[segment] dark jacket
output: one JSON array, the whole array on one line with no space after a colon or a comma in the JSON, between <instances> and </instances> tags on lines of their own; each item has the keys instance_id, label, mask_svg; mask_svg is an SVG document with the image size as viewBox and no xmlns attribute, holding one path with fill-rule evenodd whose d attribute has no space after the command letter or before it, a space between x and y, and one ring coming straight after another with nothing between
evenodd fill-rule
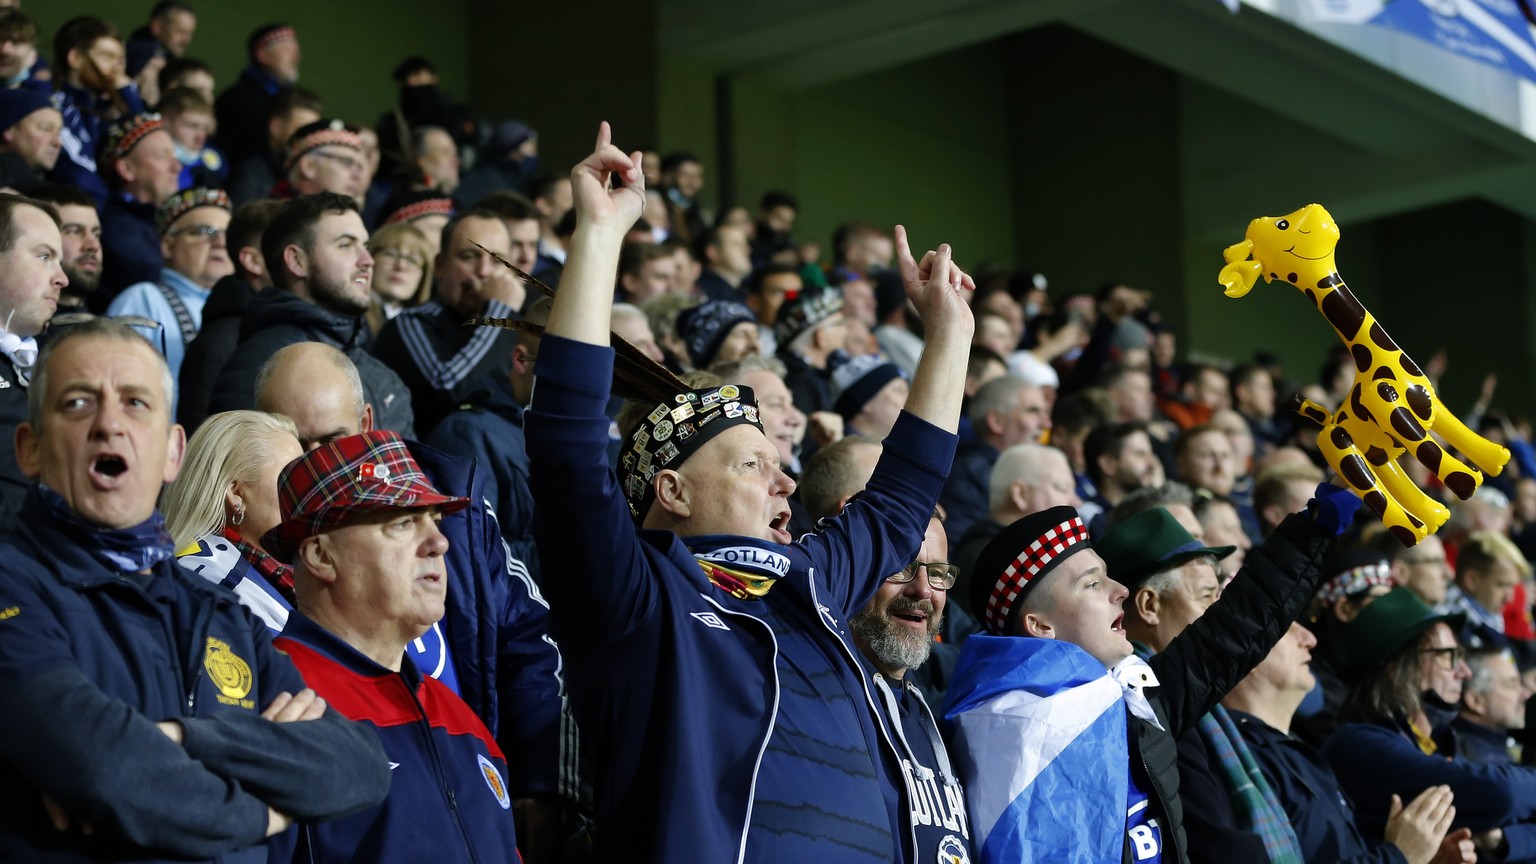
<instances>
[{"instance_id":1,"label":"dark jacket","mask_svg":"<svg viewBox=\"0 0 1536 864\"><path fill-rule=\"evenodd\" d=\"M1451 727L1454 735L1457 757L1476 764L1513 766L1515 762L1509 748L1510 738L1508 732L1479 724L1458 716L1453 722Z\"/></svg>"},{"instance_id":2,"label":"dark jacket","mask_svg":"<svg viewBox=\"0 0 1536 864\"><path fill-rule=\"evenodd\" d=\"M178 381L177 421L185 427L189 436L206 420L218 376L236 349L245 310L258 295L258 291L239 275L229 275L213 286L202 313L202 326L196 338L187 346Z\"/></svg>"},{"instance_id":3,"label":"dark jacket","mask_svg":"<svg viewBox=\"0 0 1536 864\"><path fill-rule=\"evenodd\" d=\"M46 510L35 494L29 497L20 523L0 538L6 573L0 585L0 801L0 859L21 861L186 860L264 862L268 805L300 819L329 820L379 804L389 788L389 766L375 734L333 712L309 722L274 724L258 715L279 692L298 692L305 684L289 660L273 649L266 629L226 591L189 576L167 560L141 579L111 573L45 518ZM96 832L57 832L41 804L45 794ZM176 745L153 724L174 719L184 730L184 743Z\"/></svg>"},{"instance_id":4,"label":"dark jacket","mask_svg":"<svg viewBox=\"0 0 1536 864\"><path fill-rule=\"evenodd\" d=\"M215 108L217 124L217 144L231 164L237 164L249 155L264 153L268 146L268 110L273 99L285 86L266 71L252 65L244 68L236 82L217 97Z\"/></svg>"},{"instance_id":5,"label":"dark jacket","mask_svg":"<svg viewBox=\"0 0 1536 864\"><path fill-rule=\"evenodd\" d=\"M16 426L28 420L27 390L21 383L9 358L0 353L0 436L3 441L14 442ZM11 525L17 517L32 481L22 474L16 456L14 444L0 447L0 528Z\"/></svg>"},{"instance_id":6,"label":"dark jacket","mask_svg":"<svg viewBox=\"0 0 1536 864\"><path fill-rule=\"evenodd\" d=\"M1164 818L1165 862L1188 861L1177 759L1177 739L1196 728L1198 721L1266 656L1304 609L1322 575L1322 560L1332 545L1332 538L1316 527L1307 515L1294 514L1285 520L1262 546L1250 550L1243 567L1220 598L1204 614L1148 661L1161 685L1148 691L1148 697L1167 732L1133 717L1132 757L1144 760L1152 787L1146 792L1157 801ZM1130 848L1127 844L1125 861L1130 861Z\"/></svg>"},{"instance_id":7,"label":"dark jacket","mask_svg":"<svg viewBox=\"0 0 1536 864\"><path fill-rule=\"evenodd\" d=\"M981 440L975 440L958 446L953 469L939 500L946 512L945 529L951 536L963 537L970 527L978 521L987 520L990 514L990 474L1001 453L993 446Z\"/></svg>"},{"instance_id":8,"label":"dark jacket","mask_svg":"<svg viewBox=\"0 0 1536 864\"><path fill-rule=\"evenodd\" d=\"M1406 804L1424 790L1437 785L1448 785L1454 793L1456 813L1452 828L1468 827L1475 833L1502 826L1509 845L1508 860L1526 860L1536 854L1536 843L1530 832L1514 830L1515 822L1529 822L1536 813L1536 771L1516 766L1479 765L1442 754L1424 754L1403 724L1376 722L1354 722L1341 725L1321 750L1336 774L1345 793L1353 800L1360 829L1369 837L1382 837L1392 794L1397 794Z\"/></svg>"},{"instance_id":9,"label":"dark jacket","mask_svg":"<svg viewBox=\"0 0 1536 864\"><path fill-rule=\"evenodd\" d=\"M156 282L165 263L161 253L161 240L154 222L156 205L129 200L115 193L110 197L102 214L102 273L100 283L88 302L93 309L104 310L107 304L126 287L142 282Z\"/></svg>"},{"instance_id":10,"label":"dark jacket","mask_svg":"<svg viewBox=\"0 0 1536 864\"><path fill-rule=\"evenodd\" d=\"M1304 859L1308 861L1346 862L1350 864L1405 864L1406 858L1396 846L1366 839L1357 826L1353 808L1339 788L1338 779L1316 750L1299 740L1280 732L1252 715L1229 709L1230 714L1285 811L1298 840Z\"/></svg>"},{"instance_id":11,"label":"dark jacket","mask_svg":"<svg viewBox=\"0 0 1536 864\"><path fill-rule=\"evenodd\" d=\"M376 730L390 762L392 780L387 799L378 807L327 823L300 825L295 833L298 847L294 860L318 864L364 859L375 862L514 862L518 860L506 760L490 733L464 702L439 681L423 675L412 663L404 662L398 672L385 668L296 611L274 646L289 654L310 685L336 711Z\"/></svg>"},{"instance_id":12,"label":"dark jacket","mask_svg":"<svg viewBox=\"0 0 1536 864\"><path fill-rule=\"evenodd\" d=\"M782 350L777 353L786 368L784 380L796 408L808 415L816 412L832 410L833 402L831 394L830 374L826 370L812 366L806 360L790 351Z\"/></svg>"},{"instance_id":13,"label":"dark jacket","mask_svg":"<svg viewBox=\"0 0 1536 864\"><path fill-rule=\"evenodd\" d=\"M63 125L60 135L62 149L60 157L48 175L50 180L83 189L92 195L99 210L106 204L109 192L97 159L109 123L118 116L109 101L89 91L61 83L51 95L52 104L62 113ZM116 92L129 116L147 110L135 84L131 82Z\"/></svg>"},{"instance_id":14,"label":"dark jacket","mask_svg":"<svg viewBox=\"0 0 1536 864\"><path fill-rule=\"evenodd\" d=\"M528 485L528 459L524 434L524 408L514 398L510 383L503 376L486 380L487 386L471 396L467 403L441 421L426 439L427 444L454 455L477 460L484 483L484 493L494 510L502 532L514 555L525 563L537 582L540 578L533 532L534 499Z\"/></svg>"},{"instance_id":15,"label":"dark jacket","mask_svg":"<svg viewBox=\"0 0 1536 864\"><path fill-rule=\"evenodd\" d=\"M410 391L416 427L424 436L492 378L506 378L516 338L514 331L487 327L466 327L463 318L434 301L401 312L382 328L371 352L395 373ZM503 303L491 301L483 314L488 317L511 318L515 313Z\"/></svg>"},{"instance_id":16,"label":"dark jacket","mask_svg":"<svg viewBox=\"0 0 1536 864\"><path fill-rule=\"evenodd\" d=\"M238 344L217 379L208 413L255 408L255 381L262 365L276 352L289 345L310 341L325 343L344 351L356 366L363 384L365 399L373 406L375 427L394 431L407 438L414 436L410 394L396 374L366 351L369 334L363 315L349 317L334 313L282 289L270 288L261 292L245 311Z\"/></svg>"},{"instance_id":17,"label":"dark jacket","mask_svg":"<svg viewBox=\"0 0 1536 864\"><path fill-rule=\"evenodd\" d=\"M1177 740L1180 795L1186 817L1186 836L1189 841L1188 853L1191 864L1228 864L1233 861L1248 864L1265 864L1270 860L1261 836L1238 826L1219 759L1197 727L1187 732Z\"/></svg>"},{"instance_id":18,"label":"dark jacket","mask_svg":"<svg viewBox=\"0 0 1536 864\"><path fill-rule=\"evenodd\" d=\"M892 746L873 726L873 696L857 665L856 652L844 621L867 602L884 578L915 554L953 452L954 437L908 414L898 420L867 489L819 532L786 547L746 537L717 537L753 557L781 562L786 569L762 601L744 601L712 586L684 542L672 532L637 530L608 462L607 406L614 352L547 335L540 345L541 373L527 420L531 486L540 505L534 521L544 570L551 599L551 625L569 665L572 694L584 730L598 742L598 860L735 862L779 838L745 836L760 789L758 770L776 726L794 740L857 739L863 743L839 759L894 758ZM823 729L804 718L780 721L780 631L770 628L764 617L804 622L793 634L797 645L815 643L827 686L852 700L856 728ZM865 824L879 860L894 860L893 835L904 848L912 842L872 777L874 803L889 824ZM851 861L852 849L833 840L807 861ZM868 797L848 801L847 810L868 811ZM805 818L825 820L842 814L819 810Z\"/></svg>"}]
</instances>

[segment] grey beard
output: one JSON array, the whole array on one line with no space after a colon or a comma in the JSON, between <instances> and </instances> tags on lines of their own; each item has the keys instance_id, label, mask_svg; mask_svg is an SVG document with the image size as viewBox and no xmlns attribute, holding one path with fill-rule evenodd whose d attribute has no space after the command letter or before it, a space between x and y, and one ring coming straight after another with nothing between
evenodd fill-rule
<instances>
[{"instance_id":1,"label":"grey beard","mask_svg":"<svg viewBox=\"0 0 1536 864\"><path fill-rule=\"evenodd\" d=\"M930 657L933 641L931 633L920 634L898 631L888 617L884 617L867 607L848 620L851 628L877 660L886 667L912 669L918 667Z\"/></svg>"}]
</instances>

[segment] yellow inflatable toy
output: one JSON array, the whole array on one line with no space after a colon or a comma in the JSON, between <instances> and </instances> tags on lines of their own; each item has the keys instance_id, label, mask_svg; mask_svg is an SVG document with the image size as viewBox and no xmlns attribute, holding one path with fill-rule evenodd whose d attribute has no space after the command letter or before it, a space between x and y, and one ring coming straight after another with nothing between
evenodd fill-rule
<instances>
[{"instance_id":1,"label":"yellow inflatable toy","mask_svg":"<svg viewBox=\"0 0 1536 864\"><path fill-rule=\"evenodd\" d=\"M1282 217L1261 217L1250 222L1243 242L1226 248L1219 280L1229 298L1240 298L1250 291L1259 277L1293 284L1322 313L1349 349L1358 370L1347 402L1334 412L1298 396L1293 410L1323 425L1316 442L1328 461L1403 544L1410 546L1439 529L1450 515L1446 508L1415 486L1396 462L1408 450L1462 500L1469 499L1483 480L1482 473L1445 451L1430 435L1430 430L1489 474L1499 475L1510 456L1509 451L1476 434L1440 403L1429 380L1353 295L1337 271L1334 254L1341 233L1327 210L1315 203Z\"/></svg>"}]
</instances>

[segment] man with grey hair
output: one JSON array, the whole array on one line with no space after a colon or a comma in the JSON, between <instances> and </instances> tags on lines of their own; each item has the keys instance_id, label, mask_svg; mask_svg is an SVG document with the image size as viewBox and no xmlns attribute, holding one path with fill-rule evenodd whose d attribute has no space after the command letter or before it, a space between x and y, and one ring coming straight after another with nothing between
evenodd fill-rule
<instances>
[{"instance_id":1,"label":"man with grey hair","mask_svg":"<svg viewBox=\"0 0 1536 864\"><path fill-rule=\"evenodd\" d=\"M0 539L7 570L0 586L0 718L0 858L7 860L174 860L266 861L265 838L283 832L293 820L326 821L379 804L390 786L387 762L375 736L328 709L308 688L288 658L273 648L265 628L233 596L180 569L156 502L163 485L177 476L185 446L184 431L171 420L172 383L166 361L146 339L118 320L96 319L65 328L51 339L38 361L28 421L16 430L20 467L37 482L28 492L15 530Z\"/></svg>"},{"instance_id":2,"label":"man with grey hair","mask_svg":"<svg viewBox=\"0 0 1536 864\"><path fill-rule=\"evenodd\" d=\"M1455 734L1457 758L1480 764L1514 766L1511 734L1526 728L1526 701L1531 695L1509 650L1497 649L1471 652L1467 661L1473 675L1463 686L1460 712L1452 725Z\"/></svg>"},{"instance_id":3,"label":"man with grey hair","mask_svg":"<svg viewBox=\"0 0 1536 864\"><path fill-rule=\"evenodd\" d=\"M551 815L555 797L573 799L578 795L574 767L575 726L563 706L559 650L547 635L548 607L526 564L504 542L496 513L487 506L486 470L482 466L413 441L405 441L409 453L440 492L472 501L468 509L446 515L439 526L451 543L447 554L448 604L443 621L407 645L406 653L422 672L443 682L471 707L507 752L519 753L509 777L510 793L519 818L518 835L523 842L539 842L538 832L526 823ZM373 430L371 406L363 402L356 372L342 351L316 343L303 343L278 351L261 371L257 397L260 409L293 418L306 453L328 443Z\"/></svg>"},{"instance_id":4,"label":"man with grey hair","mask_svg":"<svg viewBox=\"0 0 1536 864\"><path fill-rule=\"evenodd\" d=\"M988 382L979 389L970 404L968 412L976 437L975 441L961 442L940 502L946 513L946 528L955 535L963 537L972 524L986 518L990 500L990 480L993 467L1002 451L1019 444L1034 444L1051 428L1049 411L1043 391L1017 375L1006 375Z\"/></svg>"}]
</instances>

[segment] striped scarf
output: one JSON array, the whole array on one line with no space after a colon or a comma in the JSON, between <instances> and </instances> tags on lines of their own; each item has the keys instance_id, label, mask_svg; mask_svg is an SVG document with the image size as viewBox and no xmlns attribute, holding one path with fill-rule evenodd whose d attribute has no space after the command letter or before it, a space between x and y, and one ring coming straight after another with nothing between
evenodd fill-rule
<instances>
[{"instance_id":1,"label":"striped scarf","mask_svg":"<svg viewBox=\"0 0 1536 864\"><path fill-rule=\"evenodd\" d=\"M1226 709L1218 705L1198 721L1198 730L1218 758L1220 774L1228 792L1238 827L1258 835L1262 840L1272 864L1303 864L1304 859L1296 836L1284 810Z\"/></svg>"}]
</instances>

